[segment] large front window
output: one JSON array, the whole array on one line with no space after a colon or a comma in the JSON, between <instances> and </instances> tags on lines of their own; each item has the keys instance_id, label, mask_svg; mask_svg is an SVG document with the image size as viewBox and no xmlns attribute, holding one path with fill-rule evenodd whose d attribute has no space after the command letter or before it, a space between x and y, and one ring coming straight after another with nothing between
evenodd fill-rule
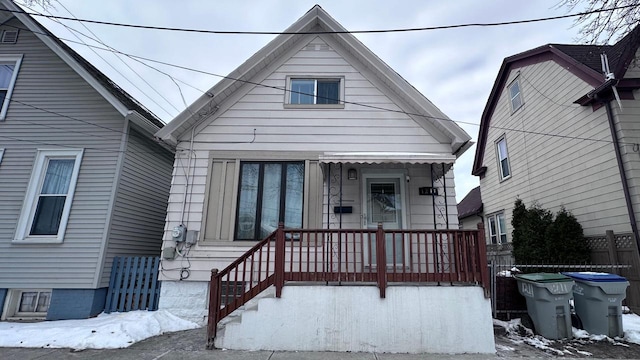
<instances>
[{"instance_id":1,"label":"large front window","mask_svg":"<svg viewBox=\"0 0 640 360\"><path fill-rule=\"evenodd\" d=\"M276 230L279 222L283 222L286 228L302 228L303 195L304 181L304 163L300 162L242 162L240 170L240 184L237 216L236 221L236 240L260 240Z\"/></svg>"}]
</instances>

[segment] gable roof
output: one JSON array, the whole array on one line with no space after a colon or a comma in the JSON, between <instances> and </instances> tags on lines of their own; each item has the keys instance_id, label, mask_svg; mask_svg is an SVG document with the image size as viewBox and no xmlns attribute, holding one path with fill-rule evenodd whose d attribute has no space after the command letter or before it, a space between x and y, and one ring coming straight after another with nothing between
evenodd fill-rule
<instances>
[{"instance_id":1,"label":"gable roof","mask_svg":"<svg viewBox=\"0 0 640 360\"><path fill-rule=\"evenodd\" d=\"M458 218L461 219L471 216L481 214L483 210L483 202L482 204L480 185L470 191L460 202L457 206L458 214Z\"/></svg>"},{"instance_id":2,"label":"gable roof","mask_svg":"<svg viewBox=\"0 0 640 360\"><path fill-rule=\"evenodd\" d=\"M5 13L15 17L21 22L37 37L73 69L125 117L137 112L137 116L129 116L130 120L138 125L148 133L153 134L164 125L161 120L105 75L38 22L10 0L0 0L0 5L10 11Z\"/></svg>"},{"instance_id":3,"label":"gable roof","mask_svg":"<svg viewBox=\"0 0 640 360\"><path fill-rule=\"evenodd\" d=\"M502 91L505 86L509 75L512 70L529 65L549 60L554 61L579 78L583 80L595 88L599 87L606 83L601 68L600 54L606 53L610 68L616 79L622 79L637 50L640 46L640 26L638 26L614 45L582 45L560 44L548 44L508 57L504 59L493 86L481 118L478 140L472 172L473 175L480 176L484 173L483 161L490 121Z\"/></svg>"},{"instance_id":4,"label":"gable roof","mask_svg":"<svg viewBox=\"0 0 640 360\"><path fill-rule=\"evenodd\" d=\"M408 104L411 113L417 113L423 116L410 116L419 124L424 127L428 124L434 127L451 140L452 153L457 155L461 154L472 145L470 136L403 78L351 34L317 4L302 17L219 82L159 131L155 136L174 145L194 127L214 113L220 105L245 83L254 83L251 79L304 38L301 34L320 30L345 48L352 55L359 59L365 67L378 77L386 86Z\"/></svg>"}]
</instances>

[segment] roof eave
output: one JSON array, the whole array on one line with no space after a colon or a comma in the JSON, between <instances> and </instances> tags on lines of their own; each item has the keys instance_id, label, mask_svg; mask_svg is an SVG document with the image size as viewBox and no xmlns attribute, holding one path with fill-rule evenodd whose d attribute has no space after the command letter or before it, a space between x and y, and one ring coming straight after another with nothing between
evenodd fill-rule
<instances>
[{"instance_id":1,"label":"roof eave","mask_svg":"<svg viewBox=\"0 0 640 360\"><path fill-rule=\"evenodd\" d=\"M602 75L590 68L572 58L556 48L551 44L547 44L504 59L493 86L481 118L477 147L472 168L472 174L478 176L483 176L486 169L483 165L484 149L486 146L486 139L490 125L489 123L499 99L499 97L505 85L511 70L543 61L551 60L563 65L566 69L593 86L598 86L602 81Z\"/></svg>"}]
</instances>

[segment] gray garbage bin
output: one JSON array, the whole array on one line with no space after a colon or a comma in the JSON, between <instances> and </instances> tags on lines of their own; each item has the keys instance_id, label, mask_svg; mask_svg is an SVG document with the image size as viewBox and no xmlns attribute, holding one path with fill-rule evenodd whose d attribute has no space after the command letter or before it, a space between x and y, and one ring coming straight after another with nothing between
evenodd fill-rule
<instances>
[{"instance_id":1,"label":"gray garbage bin","mask_svg":"<svg viewBox=\"0 0 640 360\"><path fill-rule=\"evenodd\" d=\"M519 292L526 298L528 314L533 322L535 332L544 337L550 339L555 339L572 338L571 316L570 312L569 301L572 297L572 290L574 282L570 277L555 273L532 273L530 274L519 274L514 276L518 281L518 286Z\"/></svg>"},{"instance_id":2,"label":"gray garbage bin","mask_svg":"<svg viewBox=\"0 0 640 360\"><path fill-rule=\"evenodd\" d=\"M574 299L574 303L576 314L581 321L584 330L592 334L602 334L611 337L624 336L622 320L622 302L626 297L626 290L629 284L626 278L618 275L606 273L582 272L566 272L562 273L572 278L576 282L573 289Z\"/></svg>"}]
</instances>

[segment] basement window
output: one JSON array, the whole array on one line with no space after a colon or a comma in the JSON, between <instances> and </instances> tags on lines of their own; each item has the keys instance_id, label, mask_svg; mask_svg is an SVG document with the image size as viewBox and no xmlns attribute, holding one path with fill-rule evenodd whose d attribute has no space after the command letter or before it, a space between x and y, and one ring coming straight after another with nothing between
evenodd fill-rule
<instances>
[{"instance_id":1,"label":"basement window","mask_svg":"<svg viewBox=\"0 0 640 360\"><path fill-rule=\"evenodd\" d=\"M5 310L2 317L2 320L11 319L27 319L32 320L45 318L49 309L51 297L51 290L45 290L26 289L22 290L10 290L6 301Z\"/></svg>"}]
</instances>

